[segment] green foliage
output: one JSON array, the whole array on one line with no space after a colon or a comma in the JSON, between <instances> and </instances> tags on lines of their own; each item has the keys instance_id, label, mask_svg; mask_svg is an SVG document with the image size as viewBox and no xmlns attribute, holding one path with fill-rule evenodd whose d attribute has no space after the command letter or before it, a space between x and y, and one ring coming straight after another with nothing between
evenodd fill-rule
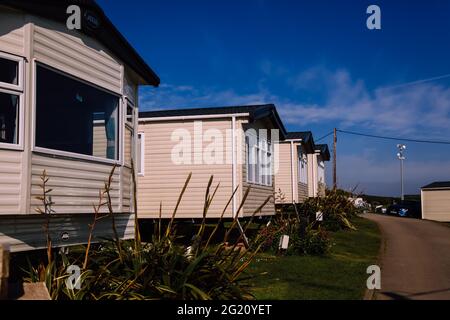
<instances>
[{"instance_id":1,"label":"green foliage","mask_svg":"<svg viewBox=\"0 0 450 320\"><path fill-rule=\"evenodd\" d=\"M262 242L262 250L267 251L278 252L280 239L284 235L289 235L289 248L285 253L289 255L323 255L329 253L330 243L330 237L328 232L335 232L343 229L356 230L351 220L358 215L358 210L350 200L351 193L341 190L327 190L324 197L311 198L307 199L304 203L297 205L298 216L289 206L283 206L278 216L272 219L271 223L260 231L259 235ZM317 221L317 213L322 213L323 221Z\"/></svg>"},{"instance_id":2,"label":"green foliage","mask_svg":"<svg viewBox=\"0 0 450 320\"><path fill-rule=\"evenodd\" d=\"M321 212L323 216L323 221L321 224L323 228L329 231L337 231L341 229L349 229L354 230L355 226L351 223L351 219L357 216L358 210L350 200L349 197L349 193L342 190L335 189L337 190L327 190L324 197L310 198L298 206L300 210L307 220L312 221L316 220L316 213Z\"/></svg>"},{"instance_id":3,"label":"green foliage","mask_svg":"<svg viewBox=\"0 0 450 320\"><path fill-rule=\"evenodd\" d=\"M330 239L328 233L315 223L310 223L305 219L294 217L287 217L279 216L273 220L270 224L261 230L259 235L262 242L261 249L264 251L279 252L279 246L280 240L283 235L289 235L289 247L285 253L288 255L323 255L328 252L330 245Z\"/></svg>"},{"instance_id":4,"label":"green foliage","mask_svg":"<svg viewBox=\"0 0 450 320\"><path fill-rule=\"evenodd\" d=\"M303 230L299 228L296 233L292 234L290 239L291 243L290 247L288 250L288 254L293 255L293 254L308 255L324 255L328 253L331 246L330 238L328 233L319 226L316 230L312 225L309 225Z\"/></svg>"},{"instance_id":5,"label":"green foliage","mask_svg":"<svg viewBox=\"0 0 450 320\"><path fill-rule=\"evenodd\" d=\"M109 210L109 215L113 215L109 192L114 169L99 196L99 204L94 207L94 215L87 246L74 248L68 255L63 253L46 262L42 262L36 267L29 263L25 282L45 282L52 299L71 300L126 300L167 299L200 300L222 299L253 299L242 276L262 245L251 245L251 250L238 246L238 242L245 239L245 232L252 222L254 216L271 199L269 198L257 209L244 227L240 226L238 217L250 190L246 191L235 218L220 244L211 245L211 240L218 229L237 189L233 193L224 209L220 219L208 238L205 233L207 212L220 185L217 185L211 193L213 177L211 177L206 190L203 214L203 220L189 246L179 244L176 227L174 221L179 206L191 178L189 175L179 197L170 222L165 230L161 230L161 219L156 227L151 243L143 243L138 233L134 240L122 241L117 236L98 245L91 244L96 221L101 218L100 209L105 205ZM71 265L82 266L79 282L82 288L70 290L65 284L69 276L66 269ZM230 232L235 228L242 231L233 247L228 246ZM261 242L257 236L255 243ZM115 231L114 218L112 227Z\"/></svg>"}]
</instances>

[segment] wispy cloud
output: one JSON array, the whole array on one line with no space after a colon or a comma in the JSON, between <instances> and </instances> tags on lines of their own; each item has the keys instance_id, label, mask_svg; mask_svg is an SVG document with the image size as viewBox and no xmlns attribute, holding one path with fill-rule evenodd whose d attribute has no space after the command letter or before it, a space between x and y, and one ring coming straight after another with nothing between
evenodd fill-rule
<instances>
[{"instance_id":1,"label":"wispy cloud","mask_svg":"<svg viewBox=\"0 0 450 320\"><path fill-rule=\"evenodd\" d=\"M201 88L194 88L188 85L177 86L171 85L164 85L157 89L153 89L150 91L146 91L141 94L141 98L140 105L142 110L172 109L176 108L197 107L226 106L236 105L255 104L270 102L270 101L278 98L274 96L271 96L268 92L263 90L254 93L240 94L233 89L219 90L213 87Z\"/></svg>"},{"instance_id":2,"label":"wispy cloud","mask_svg":"<svg viewBox=\"0 0 450 320\"><path fill-rule=\"evenodd\" d=\"M296 75L287 77L287 85L293 92L312 93L319 94L323 97L321 103L313 103L295 100L289 97L281 96L273 93L262 84L256 92L242 93L234 89L219 89L214 86L200 88L189 85L163 85L159 88L151 91L145 91L141 97L141 107L146 110L153 109L162 109L186 107L200 107L245 104L262 103L275 103L278 107L280 113L286 123L300 124L304 127L310 124L330 123L343 128L347 128L355 126L363 126L372 132L380 132L401 135L415 135L426 136L439 135L442 131L450 129L450 88L433 82L420 82L408 87L381 87L374 90L368 90L363 80L359 79L353 79L350 73L345 69L330 70L322 66L315 66ZM273 66L269 61L263 61L261 65L263 75L281 73L285 75L287 71L283 68Z\"/></svg>"},{"instance_id":3,"label":"wispy cloud","mask_svg":"<svg viewBox=\"0 0 450 320\"><path fill-rule=\"evenodd\" d=\"M351 190L357 187L357 191L363 193L385 195L392 195L400 193L400 179L399 162L394 156L391 160L383 161L379 161L373 153L364 151L357 154L348 154L340 155L338 163L339 180L338 183L344 189ZM433 181L449 180L450 175L450 161L447 160L441 161L434 160L430 161L409 159L405 164L405 185L407 194L418 194L420 186L422 186ZM328 177L331 177L331 172L329 172Z\"/></svg>"},{"instance_id":4,"label":"wispy cloud","mask_svg":"<svg viewBox=\"0 0 450 320\"><path fill-rule=\"evenodd\" d=\"M292 102L281 104L281 112L288 121L296 122L300 119L307 123L314 123L332 121L343 127L363 126L372 130L369 131L379 131L400 134L416 134L421 132L425 129L428 134L436 133L443 129L448 129L450 124L450 88L436 83L425 82L417 83L413 86L401 88L397 87L381 87L369 92L362 80L354 80L347 70L331 71L321 67L315 67L289 79L289 84L296 90L310 91L321 90L325 98L325 103L318 105L308 105Z\"/></svg>"}]
</instances>

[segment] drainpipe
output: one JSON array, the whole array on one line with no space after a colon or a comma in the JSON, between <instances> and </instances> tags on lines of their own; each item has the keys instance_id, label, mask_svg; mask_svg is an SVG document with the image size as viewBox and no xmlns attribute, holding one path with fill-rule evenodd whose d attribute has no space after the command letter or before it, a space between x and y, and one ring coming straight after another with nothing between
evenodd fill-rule
<instances>
[{"instance_id":1,"label":"drainpipe","mask_svg":"<svg viewBox=\"0 0 450 320\"><path fill-rule=\"evenodd\" d=\"M237 152L236 141L236 116L232 116L232 192L236 191L237 185L237 157L236 150ZM237 209L237 203L236 194L234 194L232 201L232 206L233 218L235 218L239 229L242 235L242 238L247 249L249 246L248 240L244 232L242 226L239 221L239 218L236 218L237 214L238 214Z\"/></svg>"}]
</instances>

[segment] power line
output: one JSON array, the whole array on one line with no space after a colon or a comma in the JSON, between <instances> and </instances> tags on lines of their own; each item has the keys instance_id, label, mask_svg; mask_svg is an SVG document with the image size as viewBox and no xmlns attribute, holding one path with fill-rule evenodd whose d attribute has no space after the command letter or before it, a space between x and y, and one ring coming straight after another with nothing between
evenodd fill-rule
<instances>
[{"instance_id":1,"label":"power line","mask_svg":"<svg viewBox=\"0 0 450 320\"><path fill-rule=\"evenodd\" d=\"M314 141L317 142L318 142L328 137L334 133L334 131L332 131L330 132L324 136Z\"/></svg>"},{"instance_id":2,"label":"power line","mask_svg":"<svg viewBox=\"0 0 450 320\"><path fill-rule=\"evenodd\" d=\"M380 139L390 140L401 141L405 141L419 143L440 144L446 145L450 145L450 141L427 140L423 140L407 138L402 138L385 136L369 134L362 133L356 132L337 129L337 131L346 134L361 136Z\"/></svg>"}]
</instances>

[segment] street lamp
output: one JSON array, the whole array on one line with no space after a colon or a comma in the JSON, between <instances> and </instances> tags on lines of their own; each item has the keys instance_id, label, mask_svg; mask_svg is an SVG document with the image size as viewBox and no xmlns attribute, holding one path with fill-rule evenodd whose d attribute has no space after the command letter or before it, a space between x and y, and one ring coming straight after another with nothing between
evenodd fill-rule
<instances>
[{"instance_id":1,"label":"street lamp","mask_svg":"<svg viewBox=\"0 0 450 320\"><path fill-rule=\"evenodd\" d=\"M399 151L397 154L397 156L400 161L400 166L401 184L401 200L404 201L404 190L403 171L403 162L406 158L403 154L404 150L406 150L406 145L402 144L397 144L397 147Z\"/></svg>"}]
</instances>

